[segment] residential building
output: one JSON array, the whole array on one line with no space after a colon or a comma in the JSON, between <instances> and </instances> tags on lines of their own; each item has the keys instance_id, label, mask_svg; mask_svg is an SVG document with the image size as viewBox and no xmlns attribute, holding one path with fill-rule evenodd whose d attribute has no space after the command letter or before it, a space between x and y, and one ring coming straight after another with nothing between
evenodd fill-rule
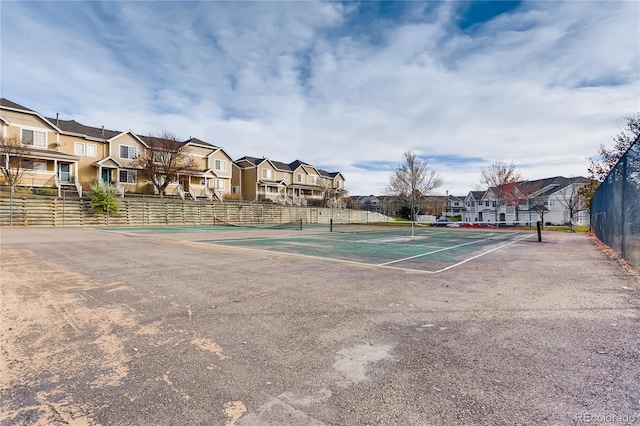
<instances>
[{"instance_id":1,"label":"residential building","mask_svg":"<svg viewBox=\"0 0 640 426\"><path fill-rule=\"evenodd\" d=\"M351 200L358 205L359 209L368 211L382 213L382 207L379 198L373 195L368 196L351 196Z\"/></svg>"},{"instance_id":2,"label":"residential building","mask_svg":"<svg viewBox=\"0 0 640 426\"><path fill-rule=\"evenodd\" d=\"M133 162L139 152L149 148L149 136L140 136L130 130L118 131L84 125L74 120L63 120L57 118L47 118L32 110L2 97L0 101L0 124L3 137L16 137L27 150L23 166L26 170L20 182L21 186L58 188L59 191L67 191L81 195L96 182L104 182L116 185L122 192L154 194L156 190L150 182L139 178L139 170ZM186 151L195 165L194 169L181 175L177 181L170 183L165 192L195 199L201 197L222 199L231 192L232 159L222 148L194 138L180 143L187 146Z\"/></svg>"},{"instance_id":3,"label":"residential building","mask_svg":"<svg viewBox=\"0 0 640 426\"><path fill-rule=\"evenodd\" d=\"M442 216L449 217L462 217L462 216L466 209L465 206L465 197L459 196L450 195L446 194L446 205Z\"/></svg>"},{"instance_id":4,"label":"residential building","mask_svg":"<svg viewBox=\"0 0 640 426\"><path fill-rule=\"evenodd\" d=\"M22 145L24 149L21 167L25 171L19 184L27 186L60 188L64 186L76 191L81 192L78 176L82 158L74 154L74 150L68 146L60 128L35 111L1 97L0 102L0 119L1 133L4 138L16 138ZM91 147L93 155L97 156L104 151L104 146L97 144ZM0 160L8 163L8 157Z\"/></svg>"},{"instance_id":5,"label":"residential building","mask_svg":"<svg viewBox=\"0 0 640 426\"><path fill-rule=\"evenodd\" d=\"M497 222L509 224L527 222L531 224L541 220L544 224L559 225L567 224L572 221L574 225L589 225L589 216L586 206L586 200L579 195L579 189L590 181L583 177L567 178L558 176L549 178L530 181L519 182L514 189L514 193L508 201L498 200L496 188L490 188L485 191L470 191L464 200L466 209L462 219L467 222ZM573 210L573 218L571 218L571 210Z\"/></svg>"},{"instance_id":6,"label":"residential building","mask_svg":"<svg viewBox=\"0 0 640 426\"><path fill-rule=\"evenodd\" d=\"M268 200L287 205L307 205L311 202L319 205L342 206L342 199L345 194L345 180L341 172L328 172L299 160L289 163L263 158L244 156L234 162L235 166L233 179L234 193L239 194L246 200Z\"/></svg>"}]
</instances>

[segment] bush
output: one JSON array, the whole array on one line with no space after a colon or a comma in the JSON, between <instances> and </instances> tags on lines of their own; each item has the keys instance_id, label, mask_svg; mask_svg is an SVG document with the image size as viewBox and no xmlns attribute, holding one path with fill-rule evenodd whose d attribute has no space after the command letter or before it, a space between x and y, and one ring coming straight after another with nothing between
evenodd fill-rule
<instances>
[{"instance_id":1,"label":"bush","mask_svg":"<svg viewBox=\"0 0 640 426\"><path fill-rule=\"evenodd\" d=\"M223 194L223 199L229 201L242 201L243 199L243 197L239 194Z\"/></svg>"},{"instance_id":2,"label":"bush","mask_svg":"<svg viewBox=\"0 0 640 426\"><path fill-rule=\"evenodd\" d=\"M38 188L33 188L32 191L34 195L49 196L58 196L58 189L56 188L52 188L40 187Z\"/></svg>"},{"instance_id":3,"label":"bush","mask_svg":"<svg viewBox=\"0 0 640 426\"><path fill-rule=\"evenodd\" d=\"M101 214L106 212L110 214L117 213L120 208L120 202L118 189L114 185L96 183L91 186L93 192L91 196L90 205L90 211L94 214Z\"/></svg>"},{"instance_id":4,"label":"bush","mask_svg":"<svg viewBox=\"0 0 640 426\"><path fill-rule=\"evenodd\" d=\"M312 207L324 207L325 203L325 199L309 198L311 199L307 199L307 206Z\"/></svg>"}]
</instances>

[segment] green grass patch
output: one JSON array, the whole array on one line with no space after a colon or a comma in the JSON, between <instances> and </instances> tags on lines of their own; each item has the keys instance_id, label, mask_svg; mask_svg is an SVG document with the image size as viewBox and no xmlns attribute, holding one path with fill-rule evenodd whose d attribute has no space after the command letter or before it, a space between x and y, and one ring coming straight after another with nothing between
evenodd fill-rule
<instances>
[{"instance_id":1,"label":"green grass patch","mask_svg":"<svg viewBox=\"0 0 640 426\"><path fill-rule=\"evenodd\" d=\"M568 225L564 225L562 226L546 226L542 229L549 231L559 231L568 232L570 231L570 227ZM583 232L585 233L589 231L589 228L586 226L574 226L573 229L574 232Z\"/></svg>"}]
</instances>

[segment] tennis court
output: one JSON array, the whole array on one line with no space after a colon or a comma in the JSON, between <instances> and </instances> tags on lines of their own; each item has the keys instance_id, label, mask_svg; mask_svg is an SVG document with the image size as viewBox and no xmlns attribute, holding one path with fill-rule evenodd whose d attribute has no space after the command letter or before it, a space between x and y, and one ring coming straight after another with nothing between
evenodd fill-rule
<instances>
[{"instance_id":1,"label":"tennis court","mask_svg":"<svg viewBox=\"0 0 640 426\"><path fill-rule=\"evenodd\" d=\"M533 231L437 227L410 229L344 225L330 231L328 225L303 225L302 229L258 229L251 227L39 228L4 228L0 230L0 318L1 324L0 424L217 425L514 424L575 424L588 415L636 416L640 391L637 373L638 280L598 250L586 233L545 232L539 244Z\"/></svg>"},{"instance_id":2,"label":"tennis court","mask_svg":"<svg viewBox=\"0 0 640 426\"><path fill-rule=\"evenodd\" d=\"M527 240L532 241L535 235L532 231L504 229L475 229L443 228L405 224L395 225L336 224L304 225L297 223L263 226L217 226L126 228L102 228L112 232L122 232L139 236L161 236L172 239L236 249L268 251L297 256L305 256L355 264L429 273L438 273L472 261L482 261L482 257L496 251Z\"/></svg>"}]
</instances>

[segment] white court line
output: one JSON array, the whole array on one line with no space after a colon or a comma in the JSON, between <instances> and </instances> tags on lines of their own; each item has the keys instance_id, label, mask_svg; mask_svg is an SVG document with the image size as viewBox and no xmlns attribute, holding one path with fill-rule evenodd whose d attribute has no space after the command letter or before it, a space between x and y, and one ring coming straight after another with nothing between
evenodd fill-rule
<instances>
[{"instance_id":1,"label":"white court line","mask_svg":"<svg viewBox=\"0 0 640 426\"><path fill-rule=\"evenodd\" d=\"M503 245L499 246L487 251L480 254L464 260L455 264L449 266L433 272L436 273L442 272L453 268L480 257L505 247L533 236L534 235L527 235L523 237L516 240Z\"/></svg>"},{"instance_id":2,"label":"white court line","mask_svg":"<svg viewBox=\"0 0 640 426\"><path fill-rule=\"evenodd\" d=\"M428 256L431 254L438 253L442 251L445 251L460 247L467 246L473 244L479 243L485 241L494 240L505 235L506 234L499 234L488 238L484 238L480 240L471 241L471 242L443 248L439 250L436 250L425 253L417 254L413 256L406 257L402 259L393 260L389 262L381 263L376 266L385 266L390 265L394 263L403 262L406 260L410 260L419 257ZM512 233L508 235L512 235Z\"/></svg>"},{"instance_id":3,"label":"white court line","mask_svg":"<svg viewBox=\"0 0 640 426\"><path fill-rule=\"evenodd\" d=\"M376 266L386 266L391 264L400 262L413 259L448 250L477 243L486 240L478 240L474 241L449 247L447 247L437 250L416 255L400 259L379 264Z\"/></svg>"},{"instance_id":4,"label":"white court line","mask_svg":"<svg viewBox=\"0 0 640 426\"><path fill-rule=\"evenodd\" d=\"M451 269L495 251L535 235L531 234L481 253L477 255L457 263L435 271L399 267L395 266L387 266L393 263L420 257L454 248L477 243L483 241L496 239L497 237L492 237L442 249L381 264L373 264L355 261L318 256L287 252L285 251L269 250L226 245L223 243L233 241L232 239L220 240L192 241L184 240L166 240L173 242L179 242L185 244L193 244L211 247L217 247L229 250L233 250L253 252L271 255L290 256L294 257L307 258L353 265L368 268L375 267L379 267L412 273L427 274L436 274ZM157 238L155 234L151 235L147 234L143 235L120 231L115 231L93 228L84 228L100 232L109 232L134 237L146 237ZM289 238L297 238L295 237L286 237ZM215 244L219 242L222 244Z\"/></svg>"}]
</instances>

